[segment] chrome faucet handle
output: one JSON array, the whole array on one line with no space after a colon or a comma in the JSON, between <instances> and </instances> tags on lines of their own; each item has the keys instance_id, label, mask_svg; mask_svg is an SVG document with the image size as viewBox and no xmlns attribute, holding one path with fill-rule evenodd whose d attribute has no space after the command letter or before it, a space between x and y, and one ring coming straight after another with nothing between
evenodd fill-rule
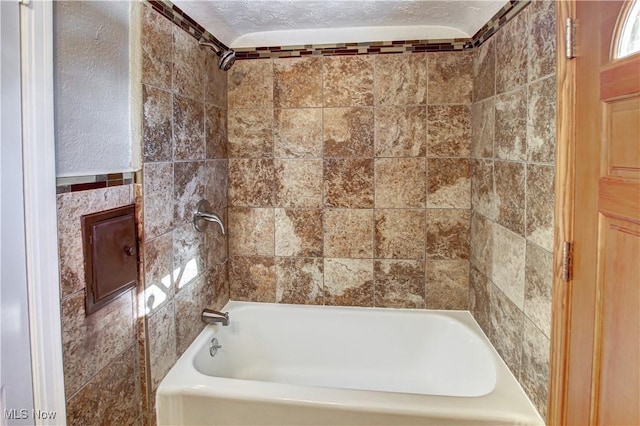
<instances>
[{"instance_id":1,"label":"chrome faucet handle","mask_svg":"<svg viewBox=\"0 0 640 426\"><path fill-rule=\"evenodd\" d=\"M211 212L211 207L210 203L206 200L201 200L198 204L194 216L193 220L195 229L201 232L205 231L207 227L209 222L213 222L217 223L220 227L222 234L225 234L225 229L221 219L217 214Z\"/></svg>"}]
</instances>

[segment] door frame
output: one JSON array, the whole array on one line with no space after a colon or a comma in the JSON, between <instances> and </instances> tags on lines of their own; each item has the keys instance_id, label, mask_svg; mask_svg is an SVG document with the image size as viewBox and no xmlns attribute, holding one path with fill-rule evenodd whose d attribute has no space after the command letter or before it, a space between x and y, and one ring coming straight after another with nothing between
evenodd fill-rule
<instances>
[{"instance_id":1,"label":"door frame","mask_svg":"<svg viewBox=\"0 0 640 426\"><path fill-rule=\"evenodd\" d=\"M565 22L568 18L575 18L576 0L565 0L556 2L557 86L555 188L555 210L553 271L552 316L549 392L547 424L566 424L566 391L568 372L568 342L571 294L569 290L570 282L564 281L562 275L563 245L564 241L573 241L574 232L575 148L575 79L576 73L574 60L566 58Z\"/></svg>"},{"instance_id":2,"label":"door frame","mask_svg":"<svg viewBox=\"0 0 640 426\"><path fill-rule=\"evenodd\" d=\"M552 300L552 320L549 389L547 424L566 424L567 415L569 340L572 298L571 292L572 280L564 281L562 275L563 243L574 241L575 229L575 175L576 153L576 60L566 59L565 21L570 18L575 23L577 0L563 0L556 2L557 81L556 143L555 212L553 291Z\"/></svg>"},{"instance_id":3,"label":"door frame","mask_svg":"<svg viewBox=\"0 0 640 426\"><path fill-rule=\"evenodd\" d=\"M53 3L49 1L20 2L22 121L23 164L27 282L31 355L35 410L56 411L55 419L34 418L36 425L66 424L66 415L63 362L58 254L54 121L53 80Z\"/></svg>"}]
</instances>

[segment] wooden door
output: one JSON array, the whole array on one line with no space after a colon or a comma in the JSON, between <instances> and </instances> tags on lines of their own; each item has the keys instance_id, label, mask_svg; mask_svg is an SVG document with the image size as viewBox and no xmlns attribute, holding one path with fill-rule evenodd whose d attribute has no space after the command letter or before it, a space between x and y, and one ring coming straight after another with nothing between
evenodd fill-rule
<instances>
[{"instance_id":1,"label":"wooden door","mask_svg":"<svg viewBox=\"0 0 640 426\"><path fill-rule=\"evenodd\" d=\"M573 109L572 125L565 135L574 139L570 152L572 173L568 181L573 200L568 229L574 244L574 271L572 280L566 286L566 304L554 304L566 313L566 323L556 314L554 332L565 338L564 342L554 336L554 350L560 350L560 356L553 356L549 422L582 425L640 425L640 54L616 60L616 48L624 17L631 5L631 1L577 1L575 5L576 56L570 68L575 105L565 108L565 112Z\"/></svg>"}]
</instances>

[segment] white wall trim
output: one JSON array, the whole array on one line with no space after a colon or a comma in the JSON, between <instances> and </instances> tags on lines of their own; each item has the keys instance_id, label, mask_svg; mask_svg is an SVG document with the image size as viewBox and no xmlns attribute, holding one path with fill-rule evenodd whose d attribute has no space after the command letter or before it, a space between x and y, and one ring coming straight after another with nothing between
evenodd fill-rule
<instances>
[{"instance_id":1,"label":"white wall trim","mask_svg":"<svg viewBox=\"0 0 640 426\"><path fill-rule=\"evenodd\" d=\"M63 366L58 259L56 189L53 95L53 7L52 1L31 1L21 6L22 86L23 138L26 252L34 400L35 410L56 411L56 419L34 419L38 425L65 424L66 420Z\"/></svg>"}]
</instances>

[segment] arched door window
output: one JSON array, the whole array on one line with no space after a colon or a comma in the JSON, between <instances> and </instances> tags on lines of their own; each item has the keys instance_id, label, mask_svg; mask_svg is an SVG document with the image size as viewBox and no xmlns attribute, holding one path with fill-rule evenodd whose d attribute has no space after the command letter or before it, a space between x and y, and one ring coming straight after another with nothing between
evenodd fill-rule
<instances>
[{"instance_id":1,"label":"arched door window","mask_svg":"<svg viewBox=\"0 0 640 426\"><path fill-rule=\"evenodd\" d=\"M640 52L640 1L634 0L632 5L626 9L626 13L622 22L622 30L618 39L616 48L614 51L615 58L618 59L624 58Z\"/></svg>"}]
</instances>

